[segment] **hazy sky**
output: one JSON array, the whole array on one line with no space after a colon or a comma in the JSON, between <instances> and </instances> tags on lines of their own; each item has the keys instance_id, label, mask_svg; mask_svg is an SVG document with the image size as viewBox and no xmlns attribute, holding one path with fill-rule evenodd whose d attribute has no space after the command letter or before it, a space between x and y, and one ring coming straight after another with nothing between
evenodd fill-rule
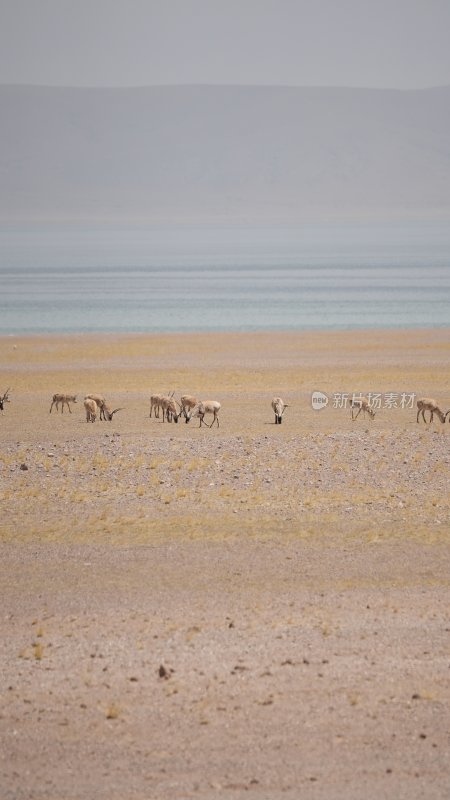
<instances>
[{"instance_id":1,"label":"hazy sky","mask_svg":"<svg viewBox=\"0 0 450 800\"><path fill-rule=\"evenodd\" d=\"M120 86L195 83L318 85L413 88L450 84L450 0L0 0L0 83L23 83L90 86Z\"/></svg>"}]
</instances>

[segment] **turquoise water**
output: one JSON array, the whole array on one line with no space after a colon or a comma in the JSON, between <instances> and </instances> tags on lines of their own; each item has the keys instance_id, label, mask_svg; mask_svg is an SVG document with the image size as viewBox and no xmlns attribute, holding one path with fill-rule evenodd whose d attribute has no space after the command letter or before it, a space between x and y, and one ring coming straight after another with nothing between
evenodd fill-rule
<instances>
[{"instance_id":1,"label":"turquoise water","mask_svg":"<svg viewBox=\"0 0 450 800\"><path fill-rule=\"evenodd\" d=\"M441 327L450 325L450 225L431 223L394 225L312 225L296 228L176 228L41 226L0 228L0 334L25 334L69 332L155 332L335 329L393 327Z\"/></svg>"}]
</instances>

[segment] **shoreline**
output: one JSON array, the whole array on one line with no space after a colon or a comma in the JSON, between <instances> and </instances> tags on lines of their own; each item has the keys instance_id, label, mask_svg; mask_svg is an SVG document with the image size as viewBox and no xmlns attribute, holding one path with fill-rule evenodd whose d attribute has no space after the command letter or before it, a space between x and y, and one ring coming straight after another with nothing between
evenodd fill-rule
<instances>
[{"instance_id":1,"label":"shoreline","mask_svg":"<svg viewBox=\"0 0 450 800\"><path fill-rule=\"evenodd\" d=\"M183 336L228 335L304 335L315 334L330 335L344 333L353 334L359 332L365 333L382 332L396 333L412 331L417 332L450 331L450 324L426 325L411 326L354 326L339 327L281 328L229 329L230 328L187 330L154 330L145 331L99 330L93 331L87 330L59 331L61 330L26 332L0 332L0 341L13 338L24 339L32 338L79 337L126 337L130 336L135 337Z\"/></svg>"}]
</instances>

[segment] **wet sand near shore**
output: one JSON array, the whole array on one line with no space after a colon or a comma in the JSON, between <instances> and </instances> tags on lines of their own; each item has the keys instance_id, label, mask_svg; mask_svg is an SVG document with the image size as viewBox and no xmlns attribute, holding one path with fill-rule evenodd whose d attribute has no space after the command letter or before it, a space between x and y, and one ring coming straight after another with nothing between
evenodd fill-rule
<instances>
[{"instance_id":1,"label":"wet sand near shore","mask_svg":"<svg viewBox=\"0 0 450 800\"><path fill-rule=\"evenodd\" d=\"M450 407L450 330L239 334L15 337L0 338L0 395L9 387L11 400L0 417L2 440L0 463L2 517L0 521L3 653L0 662L0 782L5 798L227 798L432 798L449 795L450 695L449 422L418 423L408 398L434 396L445 413ZM220 428L199 428L197 420L169 424L149 416L149 394L172 391L221 401ZM90 391L105 394L112 408L123 407L110 422L86 423L82 399ZM356 392L381 394L375 419L351 419L344 397ZM78 394L71 413L48 413L54 392ZM270 400L278 394L289 404L281 425L275 425ZM328 406L317 412L310 404L313 390L328 394Z\"/></svg>"}]
</instances>

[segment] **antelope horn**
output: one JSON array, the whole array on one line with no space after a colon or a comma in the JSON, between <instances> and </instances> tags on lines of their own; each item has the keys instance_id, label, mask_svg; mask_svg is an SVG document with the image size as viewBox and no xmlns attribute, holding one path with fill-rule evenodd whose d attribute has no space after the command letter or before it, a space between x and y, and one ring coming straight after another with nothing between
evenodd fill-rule
<instances>
[{"instance_id":1,"label":"antelope horn","mask_svg":"<svg viewBox=\"0 0 450 800\"><path fill-rule=\"evenodd\" d=\"M116 413L121 410L125 410L124 409L123 407L115 409L111 412L111 416L112 416Z\"/></svg>"}]
</instances>

